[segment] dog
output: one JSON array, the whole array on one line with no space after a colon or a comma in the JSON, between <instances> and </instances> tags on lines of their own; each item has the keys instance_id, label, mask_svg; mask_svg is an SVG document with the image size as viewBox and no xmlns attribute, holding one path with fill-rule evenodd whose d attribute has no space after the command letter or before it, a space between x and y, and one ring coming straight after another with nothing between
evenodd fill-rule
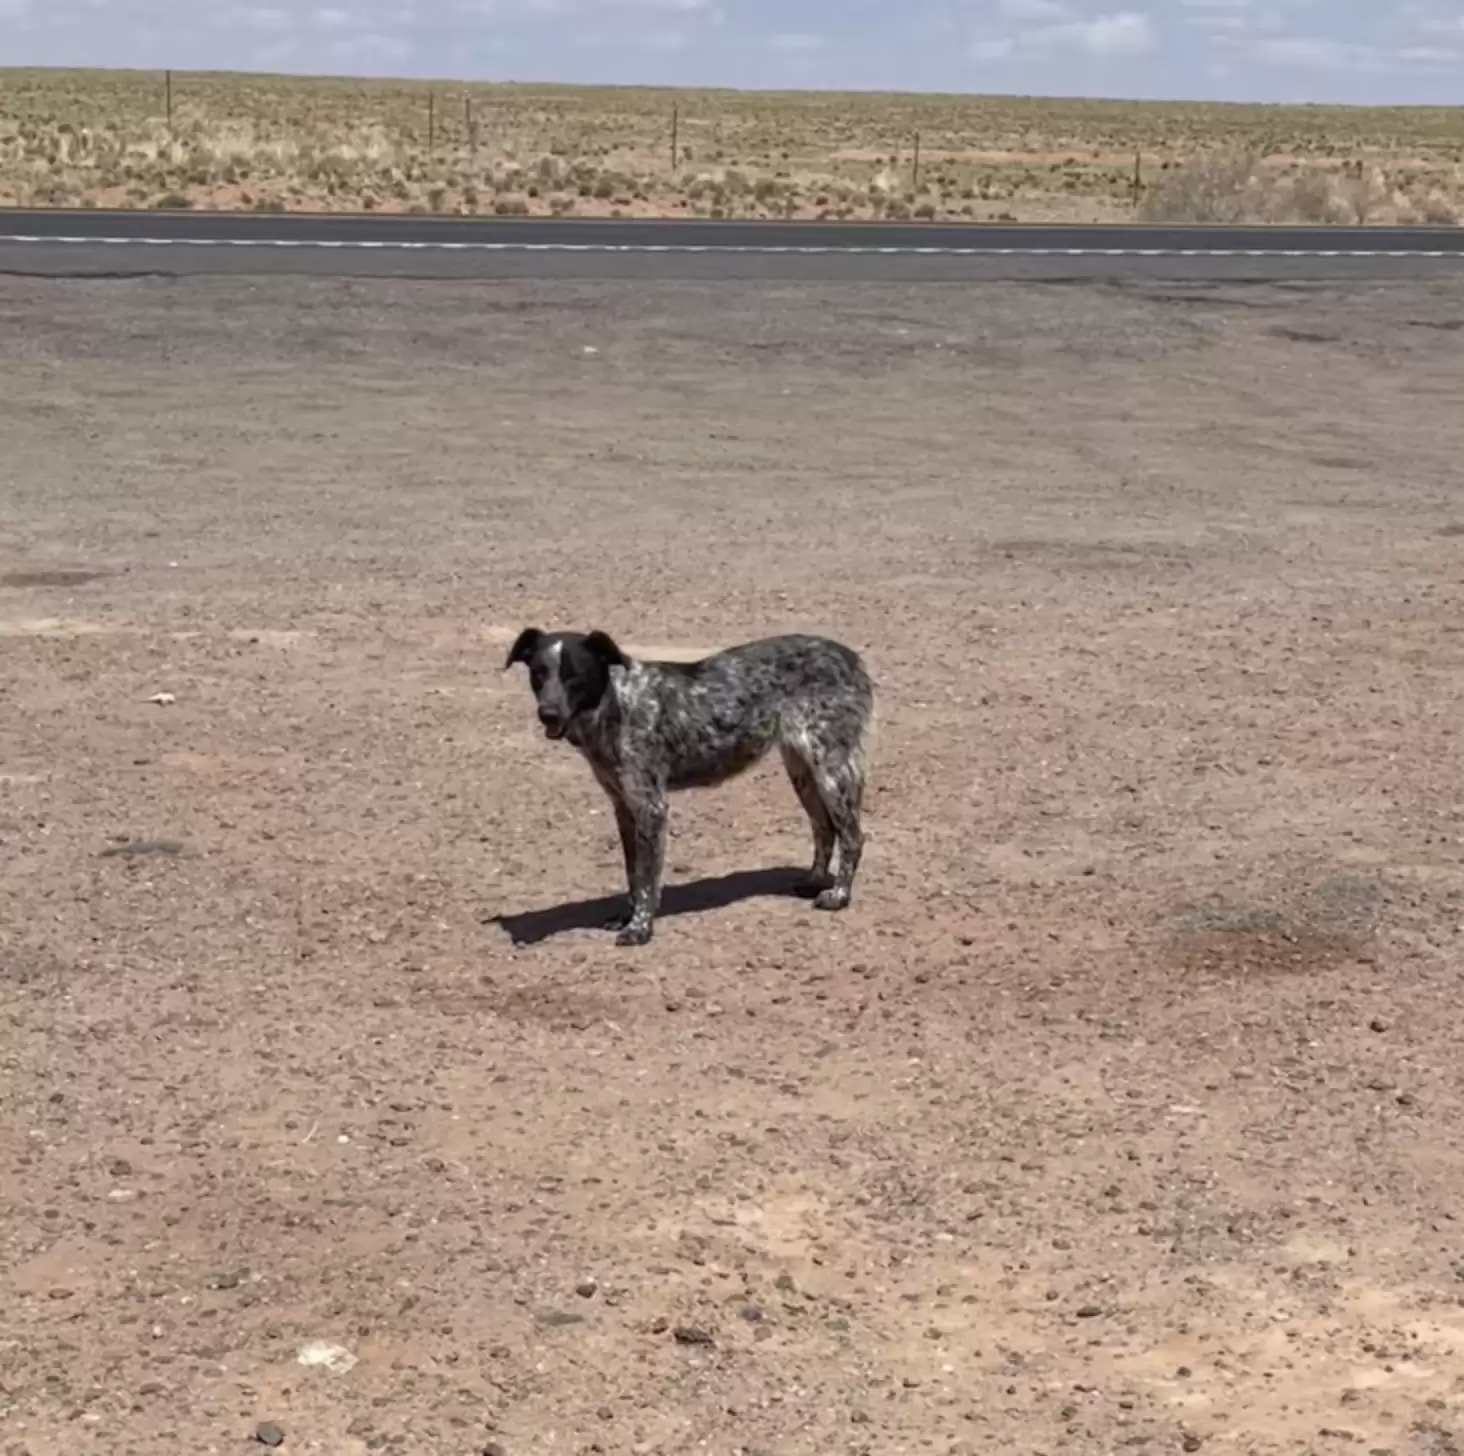
<instances>
[{"instance_id":1,"label":"dog","mask_svg":"<svg viewBox=\"0 0 1464 1456\"><path fill-rule=\"evenodd\" d=\"M549 741L566 740L582 754L613 805L629 886L629 913L611 924L620 946L642 946L651 940L662 889L668 793L723 784L757 764L776 745L813 831L815 858L806 884L800 888L820 910L840 911L849 905L864 843L861 818L875 690L864 662L855 650L825 637L801 634L768 637L738 645L693 662L639 660L625 653L607 632L544 631L531 627L519 633L502 670L525 663L543 731ZM830 873L837 847L837 872Z\"/></svg>"}]
</instances>

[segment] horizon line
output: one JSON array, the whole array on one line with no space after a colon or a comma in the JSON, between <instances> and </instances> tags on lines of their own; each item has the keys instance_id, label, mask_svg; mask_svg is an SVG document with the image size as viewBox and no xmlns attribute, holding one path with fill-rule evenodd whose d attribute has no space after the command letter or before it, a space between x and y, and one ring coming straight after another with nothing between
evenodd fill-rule
<instances>
[{"instance_id":1,"label":"horizon line","mask_svg":"<svg viewBox=\"0 0 1464 1456\"><path fill-rule=\"evenodd\" d=\"M254 81L319 82L347 82L385 86L537 89L582 92L603 91L760 97L854 97L968 101L994 100L1040 104L1094 104L1119 107L1199 107L1244 110L1313 110L1374 112L1460 111L1458 103L1420 102L1247 101L1196 96L1142 97L1080 93L1054 93L904 89L881 87L769 87L621 82L581 82L512 78L478 78L321 71L272 71L217 67L159 67L75 65L0 65L0 77L28 74L235 78Z\"/></svg>"}]
</instances>

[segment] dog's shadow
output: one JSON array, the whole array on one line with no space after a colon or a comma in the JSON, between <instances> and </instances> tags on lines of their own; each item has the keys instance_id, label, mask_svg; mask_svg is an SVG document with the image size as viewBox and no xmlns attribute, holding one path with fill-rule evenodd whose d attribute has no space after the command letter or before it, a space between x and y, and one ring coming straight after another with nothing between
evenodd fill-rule
<instances>
[{"instance_id":1,"label":"dog's shadow","mask_svg":"<svg viewBox=\"0 0 1464 1456\"><path fill-rule=\"evenodd\" d=\"M705 912L755 898L807 898L808 869L780 868L744 871L664 887L657 919ZM532 945L574 930L603 930L613 916L623 914L628 905L625 893L588 900L570 902L515 914L500 914L487 917L483 923L498 925L516 945Z\"/></svg>"}]
</instances>

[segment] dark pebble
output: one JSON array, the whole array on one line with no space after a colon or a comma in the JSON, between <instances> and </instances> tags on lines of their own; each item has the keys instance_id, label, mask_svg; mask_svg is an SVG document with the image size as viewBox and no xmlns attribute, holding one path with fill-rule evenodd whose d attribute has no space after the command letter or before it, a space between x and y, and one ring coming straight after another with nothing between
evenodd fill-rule
<instances>
[{"instance_id":1,"label":"dark pebble","mask_svg":"<svg viewBox=\"0 0 1464 1456\"><path fill-rule=\"evenodd\" d=\"M1081 1319L1089 1319L1098 1317L1103 1314L1103 1310L1101 1306L1094 1304L1088 1304L1078 1308L1076 1312L1077 1317Z\"/></svg>"},{"instance_id":2,"label":"dark pebble","mask_svg":"<svg viewBox=\"0 0 1464 1456\"><path fill-rule=\"evenodd\" d=\"M254 1438L257 1443L273 1448L281 1446L285 1440L285 1432L281 1426L272 1422L262 1422L255 1429Z\"/></svg>"},{"instance_id":3,"label":"dark pebble","mask_svg":"<svg viewBox=\"0 0 1464 1456\"><path fill-rule=\"evenodd\" d=\"M1385 1033L1388 1029L1388 1024L1381 1018L1374 1018L1370 1023L1370 1029L1375 1033Z\"/></svg>"},{"instance_id":4,"label":"dark pebble","mask_svg":"<svg viewBox=\"0 0 1464 1456\"><path fill-rule=\"evenodd\" d=\"M181 856L184 847L181 842L164 839L155 840L134 840L114 845L102 851L103 857Z\"/></svg>"},{"instance_id":5,"label":"dark pebble","mask_svg":"<svg viewBox=\"0 0 1464 1456\"><path fill-rule=\"evenodd\" d=\"M575 1287L576 1294L582 1298L588 1299L594 1297L598 1290L598 1283L592 1279L586 1279L579 1282Z\"/></svg>"},{"instance_id":6,"label":"dark pebble","mask_svg":"<svg viewBox=\"0 0 1464 1456\"><path fill-rule=\"evenodd\" d=\"M211 1275L208 1282L211 1289L223 1291L236 1289L240 1283L240 1276L236 1273L228 1272Z\"/></svg>"},{"instance_id":7,"label":"dark pebble","mask_svg":"<svg viewBox=\"0 0 1464 1456\"><path fill-rule=\"evenodd\" d=\"M489 1442L482 1449L481 1456L507 1456L506 1448L498 1442Z\"/></svg>"},{"instance_id":8,"label":"dark pebble","mask_svg":"<svg viewBox=\"0 0 1464 1456\"><path fill-rule=\"evenodd\" d=\"M1186 1452L1195 1452L1201 1449L1203 1442L1201 1438L1195 1435L1187 1435L1182 1442L1182 1449Z\"/></svg>"},{"instance_id":9,"label":"dark pebble","mask_svg":"<svg viewBox=\"0 0 1464 1456\"><path fill-rule=\"evenodd\" d=\"M677 1326L673 1332L674 1338L678 1343L686 1345L712 1345L714 1341L712 1334L702 1328L690 1326Z\"/></svg>"}]
</instances>

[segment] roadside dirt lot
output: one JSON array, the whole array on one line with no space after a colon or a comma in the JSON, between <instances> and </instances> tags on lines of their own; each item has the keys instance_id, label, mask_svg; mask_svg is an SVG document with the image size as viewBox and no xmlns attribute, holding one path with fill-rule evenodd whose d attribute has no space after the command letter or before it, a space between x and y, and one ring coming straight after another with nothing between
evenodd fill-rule
<instances>
[{"instance_id":1,"label":"roadside dirt lot","mask_svg":"<svg viewBox=\"0 0 1464 1456\"><path fill-rule=\"evenodd\" d=\"M1458 729L1464 709L1464 286L494 286L225 280L45 283L0 281L0 1453L299 1452L468 1455L1185 1452L1451 1454L1464 1450L1464 1094L1458 975L1464 913ZM508 641L522 625L599 625L639 648L713 646L795 626L833 632L867 652L882 693L869 844L854 907L830 917L778 892L810 848L779 766L674 806L671 892L653 945L625 952L594 927L622 885L613 825L584 765L538 735L522 674L499 673Z\"/></svg>"}]
</instances>

